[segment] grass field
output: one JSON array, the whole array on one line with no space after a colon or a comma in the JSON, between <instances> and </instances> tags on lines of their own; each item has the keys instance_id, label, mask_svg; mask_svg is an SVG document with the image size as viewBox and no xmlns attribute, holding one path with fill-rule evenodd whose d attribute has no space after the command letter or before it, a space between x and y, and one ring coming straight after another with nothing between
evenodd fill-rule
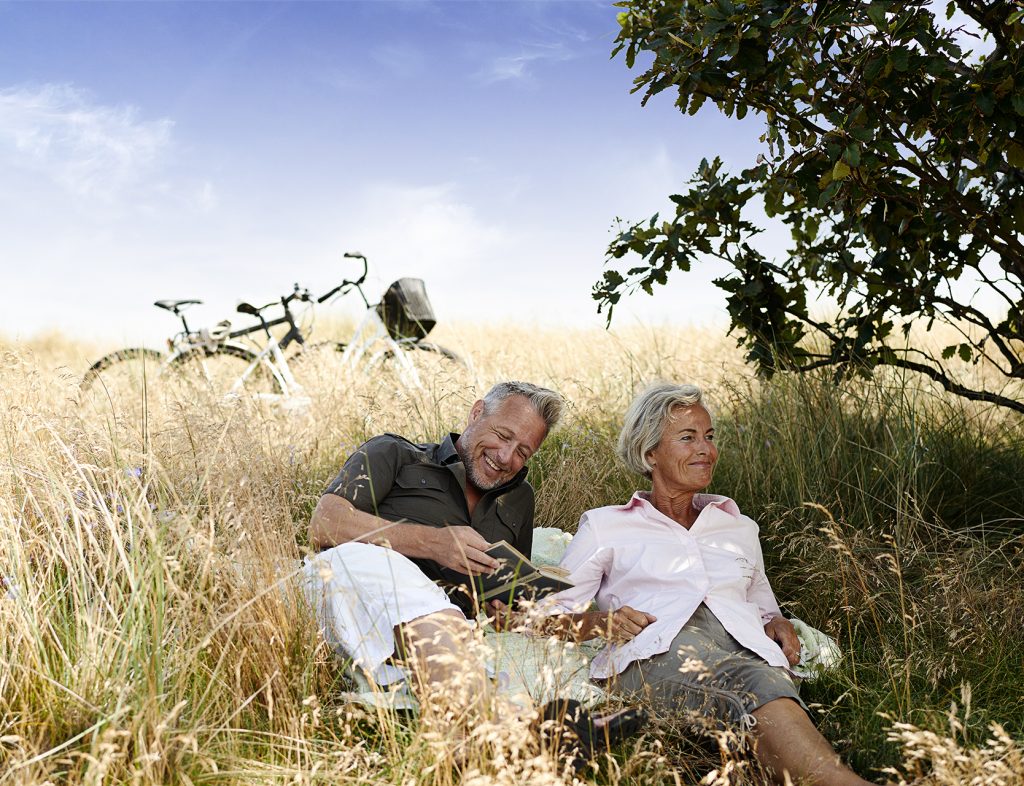
<instances>
[{"instance_id":1,"label":"grass field","mask_svg":"<svg viewBox=\"0 0 1024 786\"><path fill-rule=\"evenodd\" d=\"M621 415L637 385L656 377L697 382L708 390L723 450L712 491L731 495L759 523L770 577L784 610L836 636L846 656L836 671L804 688L824 733L855 768L871 780L929 784L1024 784L1024 425L1019 417L945 397L913 377L837 382L827 377L757 381L730 340L710 331L638 328L614 332L461 327L438 331L436 340L470 356L473 369L434 378L426 391L410 392L387 377L348 379L329 361L304 371L312 404L297 412L151 388L145 403L125 414L81 395L77 384L89 361L111 348L52 336L24 345L0 345L0 576L0 784L212 783L495 784L558 782L563 779L523 726L481 728L457 769L449 746L414 719L345 703L346 681L291 584L278 582L305 552L307 521L319 495L348 452L368 436L388 430L426 441L461 427L469 404L499 378L520 378L555 387L570 401L569 416L530 463L538 494L537 523L572 530L584 509L625 500L639 483L611 457ZM658 719L643 736L618 750L588 776L606 784L745 784L760 781L726 746L697 742L670 719Z\"/></svg>"}]
</instances>

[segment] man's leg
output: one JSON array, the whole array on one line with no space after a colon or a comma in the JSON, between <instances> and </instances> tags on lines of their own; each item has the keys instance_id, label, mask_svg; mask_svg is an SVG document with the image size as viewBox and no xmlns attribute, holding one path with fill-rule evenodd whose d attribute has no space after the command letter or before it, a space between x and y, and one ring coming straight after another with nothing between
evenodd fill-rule
<instances>
[{"instance_id":1,"label":"man's leg","mask_svg":"<svg viewBox=\"0 0 1024 786\"><path fill-rule=\"evenodd\" d=\"M815 786L864 786L869 783L842 764L832 747L815 727L806 713L795 701L787 698L779 698L768 702L752 712L757 721L753 731L755 738L755 755L762 766L772 774L776 783L784 784L784 773L788 772L793 784L811 784Z\"/></svg>"},{"instance_id":2,"label":"man's leg","mask_svg":"<svg viewBox=\"0 0 1024 786\"><path fill-rule=\"evenodd\" d=\"M455 721L464 716L471 722L485 716L492 697L493 685L487 674L483 655L479 650L472 624L457 610L449 609L436 612L395 627L395 635L413 675L413 684L423 709L440 710L441 716L453 712Z\"/></svg>"},{"instance_id":3,"label":"man's leg","mask_svg":"<svg viewBox=\"0 0 1024 786\"><path fill-rule=\"evenodd\" d=\"M487 655L473 625L457 610L443 610L419 618L395 627L395 636L405 661L413 674L413 686L420 704L420 717L427 727L439 735L458 761L467 752L461 745L476 729L486 729L489 721L509 725L519 724L519 731L509 730L505 737L521 740L524 733L537 733L537 727L524 707L512 703L498 692L486 669ZM556 755L577 771L596 753L638 731L646 716L632 708L625 708L603 715L592 715L575 701L554 700L540 708L541 721L554 722L555 728L548 731L548 741L553 741Z\"/></svg>"}]
</instances>

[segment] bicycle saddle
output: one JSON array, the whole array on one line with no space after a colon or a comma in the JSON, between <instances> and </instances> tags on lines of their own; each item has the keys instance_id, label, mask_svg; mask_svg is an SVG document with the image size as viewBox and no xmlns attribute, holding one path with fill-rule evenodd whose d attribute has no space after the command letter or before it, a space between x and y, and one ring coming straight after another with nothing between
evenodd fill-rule
<instances>
[{"instance_id":1,"label":"bicycle saddle","mask_svg":"<svg viewBox=\"0 0 1024 786\"><path fill-rule=\"evenodd\" d=\"M240 313L247 314L255 316L259 316L262 310L263 310L277 304L277 302L275 301L260 307L256 307L246 302L240 302L237 306L236 310Z\"/></svg>"},{"instance_id":2,"label":"bicycle saddle","mask_svg":"<svg viewBox=\"0 0 1024 786\"><path fill-rule=\"evenodd\" d=\"M184 306L195 304L202 304L202 301L196 300L187 299L183 300L159 300L153 303L155 306L163 309L171 311L176 314L179 313L179 309Z\"/></svg>"}]
</instances>

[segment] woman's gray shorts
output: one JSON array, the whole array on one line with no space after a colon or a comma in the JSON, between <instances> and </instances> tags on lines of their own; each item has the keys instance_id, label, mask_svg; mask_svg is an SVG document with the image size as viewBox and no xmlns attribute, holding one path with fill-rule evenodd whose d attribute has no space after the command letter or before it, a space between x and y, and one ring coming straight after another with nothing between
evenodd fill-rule
<instances>
[{"instance_id":1,"label":"woman's gray shorts","mask_svg":"<svg viewBox=\"0 0 1024 786\"><path fill-rule=\"evenodd\" d=\"M751 727L754 723L751 712L777 698L791 698L807 710L799 695L794 681L784 669L771 666L756 654L740 645L725 629L709 609L702 603L690 619L675 637L668 651L641 661L635 661L610 682L618 691L639 699L659 712L667 714L684 710L694 711L709 720Z\"/></svg>"}]
</instances>

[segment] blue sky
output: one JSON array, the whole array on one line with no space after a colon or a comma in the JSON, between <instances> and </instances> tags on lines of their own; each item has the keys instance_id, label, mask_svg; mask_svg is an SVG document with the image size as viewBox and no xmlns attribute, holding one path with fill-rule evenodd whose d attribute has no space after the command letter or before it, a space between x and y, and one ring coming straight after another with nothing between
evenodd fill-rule
<instances>
[{"instance_id":1,"label":"blue sky","mask_svg":"<svg viewBox=\"0 0 1024 786\"><path fill-rule=\"evenodd\" d=\"M440 320L478 323L521 321L582 326L603 324L590 297L616 217L639 219L664 209L703 156L721 155L738 168L756 156L757 121L733 122L711 112L685 119L665 95L642 109L622 57L609 59L617 26L610 2L510 2L0 3L0 264L8 299L0 314L0 333L14 338L54 327L73 334L152 342L170 333L174 319L150 306L156 298L193 297L206 301L195 320L213 322L231 313L238 299L267 302L297 281L322 292L348 271L341 253L355 248L370 257L373 296L401 274L423 277ZM714 270L677 280L653 298L638 294L623 307L616 322L725 323L723 300L707 283Z\"/></svg>"}]
</instances>

